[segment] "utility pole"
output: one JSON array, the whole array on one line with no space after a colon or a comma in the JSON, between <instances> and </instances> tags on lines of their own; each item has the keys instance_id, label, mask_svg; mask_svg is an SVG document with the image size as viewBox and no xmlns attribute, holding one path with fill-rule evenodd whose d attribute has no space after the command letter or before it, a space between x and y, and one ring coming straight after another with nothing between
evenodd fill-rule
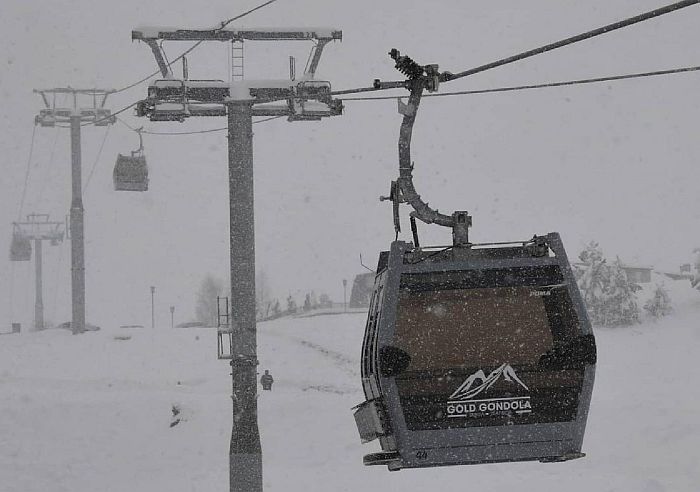
<instances>
[{"instance_id":1,"label":"utility pole","mask_svg":"<svg viewBox=\"0 0 700 492\"><path fill-rule=\"evenodd\" d=\"M44 127L65 127L66 122L70 128L71 146L71 189L72 187L70 215L71 265L72 314L71 326L73 334L83 333L85 329L85 260L84 237L84 211L82 197L81 134L81 125L86 124L105 126L115 123L117 119L104 106L108 95L115 91L99 89L75 89L69 87L39 90L33 92L40 94L46 107L35 118L35 123ZM72 106L57 106L56 99L60 94L72 99ZM88 99L91 103L86 106L79 105L79 96L83 100Z\"/></svg>"},{"instance_id":2,"label":"utility pole","mask_svg":"<svg viewBox=\"0 0 700 492\"><path fill-rule=\"evenodd\" d=\"M174 327L174 316L175 306L170 306L171 322L171 329L175 328Z\"/></svg>"},{"instance_id":3,"label":"utility pole","mask_svg":"<svg viewBox=\"0 0 700 492\"><path fill-rule=\"evenodd\" d=\"M151 296L151 324L153 330L155 327L155 317L154 300L155 286L151 286L150 288Z\"/></svg>"},{"instance_id":4,"label":"utility pole","mask_svg":"<svg viewBox=\"0 0 700 492\"><path fill-rule=\"evenodd\" d=\"M13 237L22 237L25 242L34 241L35 281L35 299L34 322L34 330L39 331L44 329L43 290L42 265L43 263L43 241L49 240L52 245L56 245L63 240L63 223L49 221L49 215L45 214L31 214L26 217L26 221L22 222L13 222Z\"/></svg>"},{"instance_id":5,"label":"utility pole","mask_svg":"<svg viewBox=\"0 0 700 492\"><path fill-rule=\"evenodd\" d=\"M42 264L42 239L34 239L35 247L35 305L34 328L37 331L44 330L43 300Z\"/></svg>"},{"instance_id":6,"label":"utility pole","mask_svg":"<svg viewBox=\"0 0 700 492\"><path fill-rule=\"evenodd\" d=\"M218 358L230 360L232 380L232 396L233 424L229 452L229 492L262 492L262 455L257 415L257 344L255 302L255 260L252 117L257 116L287 116L288 121L318 121L325 117L342 114L342 102L332 99L330 82L313 80L325 44L342 37L342 31L324 28L292 29L250 29L228 28L209 30L176 29L154 27L132 31L132 38L146 42L153 52L164 80L154 82L148 89L148 98L137 103L137 116L147 116L152 121L181 121L194 116L226 116L228 121L228 157L229 171L231 315L225 314L226 326L219 328ZM223 41L238 43L240 60L234 65L231 84L224 84L216 80L189 82L184 69L182 80L175 79L158 42L160 40L201 41ZM270 41L293 40L315 40L306 73L301 80L270 80L247 84L242 78L243 55L242 44L244 40ZM228 344L223 343L223 337L228 337Z\"/></svg>"},{"instance_id":7,"label":"utility pole","mask_svg":"<svg viewBox=\"0 0 700 492\"><path fill-rule=\"evenodd\" d=\"M343 279L342 284L343 282L344 292L344 312L347 312L347 299L346 295L347 279Z\"/></svg>"}]
</instances>

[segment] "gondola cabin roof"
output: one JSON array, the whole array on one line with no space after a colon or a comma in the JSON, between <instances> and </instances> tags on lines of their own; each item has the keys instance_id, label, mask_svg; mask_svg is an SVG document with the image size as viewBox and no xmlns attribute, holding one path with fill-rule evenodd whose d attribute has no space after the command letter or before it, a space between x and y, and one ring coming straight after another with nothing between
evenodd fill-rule
<instances>
[{"instance_id":1,"label":"gondola cabin roof","mask_svg":"<svg viewBox=\"0 0 700 492\"><path fill-rule=\"evenodd\" d=\"M363 442L379 439L382 452L365 456L365 464L384 464L393 469L524 460L561 461L580 457L595 371L595 343L588 319L559 235L550 234L527 243L429 249L416 249L409 243L398 241L380 255L362 348L362 381L366 401L356 408L355 419Z\"/></svg>"}]
</instances>

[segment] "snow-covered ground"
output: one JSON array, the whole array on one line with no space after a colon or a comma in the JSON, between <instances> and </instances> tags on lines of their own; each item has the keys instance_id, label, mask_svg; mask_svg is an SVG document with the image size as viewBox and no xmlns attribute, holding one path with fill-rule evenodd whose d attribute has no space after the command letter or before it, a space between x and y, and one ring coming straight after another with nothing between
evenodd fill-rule
<instances>
[{"instance_id":1,"label":"snow-covered ground","mask_svg":"<svg viewBox=\"0 0 700 492\"><path fill-rule=\"evenodd\" d=\"M699 405L700 296L684 282L666 281L677 309L671 316L624 329L598 329L599 365L584 450L589 454L584 459L558 464L522 463L389 472L383 467L362 467L362 455L376 450L376 445L360 445L350 407L362 401L358 360L365 315L356 313L278 320L259 324L260 369L270 369L275 379L273 391L260 393L259 404L266 490L288 492L382 490L420 491L449 490L527 491L536 490L662 492L694 492L700 489L700 432ZM75 337L63 330L0 336L0 492L179 492L228 490L228 447L231 423L229 365L216 359L216 336L210 329L105 329ZM180 408L182 421L171 428L173 404Z\"/></svg>"}]
</instances>

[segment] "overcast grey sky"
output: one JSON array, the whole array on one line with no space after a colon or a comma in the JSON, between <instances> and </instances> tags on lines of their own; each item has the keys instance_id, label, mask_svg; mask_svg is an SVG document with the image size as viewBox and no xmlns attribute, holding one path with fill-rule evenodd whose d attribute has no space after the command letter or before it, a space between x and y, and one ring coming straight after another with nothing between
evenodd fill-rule
<instances>
[{"instance_id":1,"label":"overcast grey sky","mask_svg":"<svg viewBox=\"0 0 700 492\"><path fill-rule=\"evenodd\" d=\"M443 212L466 208L474 215L473 239L478 242L524 239L535 233L560 232L572 257L592 238L600 242L606 254L670 269L690 260L692 247L700 245L700 140L697 136L700 73L518 93L430 99L422 105L413 140L416 186L423 197ZM318 123L289 123L282 119L255 126L256 217L257 258L278 297L313 289L342 300L342 280L360 272L359 253L370 266L393 238L390 204L377 201L397 174L397 134L400 122L395 102L347 102L344 115ZM115 156L138 147L138 137L120 123L111 128L86 194L87 320L107 326L149 322L151 285L156 285L157 317L162 326L169 321L168 305L175 305L178 322L192 317L194 293L206 272L228 278L228 206L226 134L146 137L145 146L151 175L150 190L143 194L113 192L111 178ZM238 22L237 26L332 26L344 30L344 40L326 47L317 75L339 89L371 85L373 78L397 79L387 52L395 47L419 61L457 72L669 3L650 0L529 1L471 2L448 0L437 2L282 0ZM206 5L176 0L102 2L79 0L49 2L5 0L0 8L0 86L3 103L0 137L3 173L0 197L0 236L9 248L12 221L17 217L35 114L42 106L32 89L59 86L121 88L156 69L149 47L130 41L131 29L138 25L212 26L260 3L213 0ZM443 86L442 90L474 89L698 65L700 6L691 8L544 55ZM23 212L49 213L59 219L69 212L69 136L67 130L37 128L26 203ZM0 319L7 330L11 320L32 321L33 264L0 262ZM70 251L67 245L45 249L45 316L58 323L70 317ZM310 47L308 43L246 44L246 73L252 78L285 78L291 53L302 67ZM227 78L227 49L223 43L197 49L189 58L191 78ZM192 119L182 124L141 121L128 112L121 115L128 124L156 131L183 131L222 127L224 119ZM105 128L83 129L83 177L91 172ZM146 83L110 98L108 105L115 111L146 95ZM448 243L450 231L418 225L426 243ZM190 44L166 42L166 51L172 59Z\"/></svg>"}]
</instances>

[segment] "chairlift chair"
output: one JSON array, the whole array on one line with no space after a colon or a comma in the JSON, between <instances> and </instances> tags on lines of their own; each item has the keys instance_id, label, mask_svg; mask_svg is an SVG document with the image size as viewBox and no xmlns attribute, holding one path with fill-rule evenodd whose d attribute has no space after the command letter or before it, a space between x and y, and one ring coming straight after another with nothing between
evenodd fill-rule
<instances>
[{"instance_id":1,"label":"chairlift chair","mask_svg":"<svg viewBox=\"0 0 700 492\"><path fill-rule=\"evenodd\" d=\"M117 158L113 172L113 183L115 191L136 191L140 192L147 191L149 182L148 173L148 168L145 157L143 154L143 142L141 134L141 128L136 132L139 134L140 146L138 150L132 151L130 156L119 154Z\"/></svg>"},{"instance_id":2,"label":"chairlift chair","mask_svg":"<svg viewBox=\"0 0 700 492\"><path fill-rule=\"evenodd\" d=\"M23 234L16 228L14 229L10 249L10 261L30 261L32 254L32 248L30 239Z\"/></svg>"},{"instance_id":3,"label":"chairlift chair","mask_svg":"<svg viewBox=\"0 0 700 492\"><path fill-rule=\"evenodd\" d=\"M290 110L289 121L319 121L324 117L341 114L343 109L342 101L332 99L331 86L330 81L305 80L297 84L296 89L296 97L289 100L288 103Z\"/></svg>"},{"instance_id":4,"label":"chairlift chair","mask_svg":"<svg viewBox=\"0 0 700 492\"><path fill-rule=\"evenodd\" d=\"M41 109L39 114L35 116L35 125L39 125L43 127L54 127L56 124L56 118L52 111L45 109Z\"/></svg>"},{"instance_id":5,"label":"chairlift chair","mask_svg":"<svg viewBox=\"0 0 700 492\"><path fill-rule=\"evenodd\" d=\"M366 401L355 407L354 417L363 443L378 439L382 451L364 456L365 465L385 465L391 470L437 466L537 460L546 462L563 461L583 457L582 445L594 380L596 349L591 326L560 236L556 232L515 243L471 244L468 235L472 217L462 210L445 216L423 201L413 185L410 140L423 89L435 90L441 76L435 66L421 66L392 49L396 65L410 77L405 83L411 94L407 104L398 104L403 117L399 140L399 179L393 182L388 200L393 201L396 240L379 258L362 347L361 376ZM453 241L450 247L420 247L415 219L452 228ZM412 205L413 243L400 241L399 203Z\"/></svg>"}]
</instances>

